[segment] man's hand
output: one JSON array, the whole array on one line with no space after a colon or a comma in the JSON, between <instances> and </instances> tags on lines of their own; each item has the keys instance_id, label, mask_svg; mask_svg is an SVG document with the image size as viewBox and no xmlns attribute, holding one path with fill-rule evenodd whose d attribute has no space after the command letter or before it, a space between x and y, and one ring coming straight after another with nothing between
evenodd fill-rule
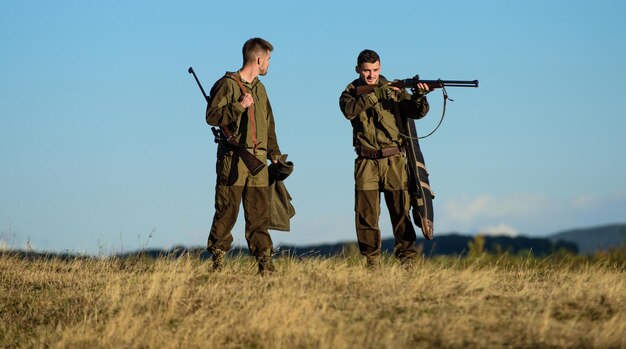
<instances>
[{"instance_id":1,"label":"man's hand","mask_svg":"<svg viewBox=\"0 0 626 349\"><path fill-rule=\"evenodd\" d=\"M254 104L254 100L251 94L249 93L247 93L243 95L239 102L243 106L241 107L247 108Z\"/></svg>"},{"instance_id":2,"label":"man's hand","mask_svg":"<svg viewBox=\"0 0 626 349\"><path fill-rule=\"evenodd\" d=\"M413 89L413 93L419 95L419 96L423 96L429 93L430 91L430 89L428 85L424 83L418 83L416 87L416 88Z\"/></svg>"},{"instance_id":3,"label":"man's hand","mask_svg":"<svg viewBox=\"0 0 626 349\"><path fill-rule=\"evenodd\" d=\"M376 87L373 91L376 96L378 100L391 99L393 98L393 91L397 91L401 90L397 87L390 84L392 83L386 83L386 84Z\"/></svg>"}]
</instances>

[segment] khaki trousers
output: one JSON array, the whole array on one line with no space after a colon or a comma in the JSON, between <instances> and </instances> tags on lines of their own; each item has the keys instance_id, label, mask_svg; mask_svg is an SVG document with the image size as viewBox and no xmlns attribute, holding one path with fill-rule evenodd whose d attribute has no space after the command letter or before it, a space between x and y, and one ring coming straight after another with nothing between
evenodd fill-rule
<instances>
[{"instance_id":1,"label":"khaki trousers","mask_svg":"<svg viewBox=\"0 0 626 349\"><path fill-rule=\"evenodd\" d=\"M207 245L209 250L217 249L227 251L231 248L233 240L232 231L237 219L240 204L243 203L245 222L245 238L251 254L256 257L267 250L273 251L273 242L268 231L269 217L269 196L267 167L253 177L241 160L231 152L218 154L217 169L217 182L215 190L215 213ZM262 161L267 161L265 152L261 152L256 156Z\"/></svg>"},{"instance_id":2,"label":"khaki trousers","mask_svg":"<svg viewBox=\"0 0 626 349\"><path fill-rule=\"evenodd\" d=\"M382 192L389 212L395 243L394 253L398 259L415 258L417 253L415 244L416 234L409 215L410 206L407 182L408 178L405 166L404 154L398 154L393 156L381 159L368 159L360 158L355 160L355 221L357 237L361 254L365 256L376 256L381 254L381 234L378 224L380 213L380 192Z\"/></svg>"}]
</instances>

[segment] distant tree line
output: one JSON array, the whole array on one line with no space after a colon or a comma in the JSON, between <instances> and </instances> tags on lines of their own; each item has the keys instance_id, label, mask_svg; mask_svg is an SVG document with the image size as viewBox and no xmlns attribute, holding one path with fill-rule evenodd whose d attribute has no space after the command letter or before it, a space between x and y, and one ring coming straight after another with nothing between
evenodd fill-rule
<instances>
[{"instance_id":1,"label":"distant tree line","mask_svg":"<svg viewBox=\"0 0 626 349\"><path fill-rule=\"evenodd\" d=\"M469 252L472 244L476 244L478 239L481 251L487 253L505 253L512 254L529 253L537 257L543 257L557 252L578 253L577 245L572 242L561 241L553 242L548 239L540 238L497 236L473 236L453 234L439 236L432 240L418 239L417 243L425 257L447 255L466 256ZM330 256L356 252L359 247L354 243L347 243L327 244L307 247L289 246L282 246L281 251L297 256ZM382 240L382 249L384 253L393 254L394 246L394 238ZM479 247L474 245L474 249Z\"/></svg>"}]
</instances>

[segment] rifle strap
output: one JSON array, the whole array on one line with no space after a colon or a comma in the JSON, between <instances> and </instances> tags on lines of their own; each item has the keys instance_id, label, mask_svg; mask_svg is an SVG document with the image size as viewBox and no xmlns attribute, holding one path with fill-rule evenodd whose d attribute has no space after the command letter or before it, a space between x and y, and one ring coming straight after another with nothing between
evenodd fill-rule
<instances>
[{"instance_id":1,"label":"rifle strap","mask_svg":"<svg viewBox=\"0 0 626 349\"><path fill-rule=\"evenodd\" d=\"M447 100L455 101L449 97L445 88L445 85L442 85L443 104L443 108L441 117L436 127L430 132L424 136L415 137L416 140L422 139L431 136L441 125L444 119L446 111ZM400 135L410 140L415 139L413 137L400 129ZM396 116L396 121L399 126L402 122L398 120L398 116ZM396 109L395 111L396 115L400 115L396 105Z\"/></svg>"},{"instance_id":2,"label":"rifle strap","mask_svg":"<svg viewBox=\"0 0 626 349\"><path fill-rule=\"evenodd\" d=\"M250 129L253 146L253 152L256 156L257 152L257 147L256 130L254 110L254 103L248 107L248 118L250 125ZM251 93L243 84L237 73L231 73L230 75L236 82L239 86L241 90L242 95L247 93Z\"/></svg>"},{"instance_id":3,"label":"rifle strap","mask_svg":"<svg viewBox=\"0 0 626 349\"><path fill-rule=\"evenodd\" d=\"M449 98L444 84L442 84L443 106L442 115L438 124L437 125L431 132L424 136L418 137L418 139L422 139L428 137L434 133L441 125L445 116L447 100L454 101L453 99Z\"/></svg>"}]
</instances>

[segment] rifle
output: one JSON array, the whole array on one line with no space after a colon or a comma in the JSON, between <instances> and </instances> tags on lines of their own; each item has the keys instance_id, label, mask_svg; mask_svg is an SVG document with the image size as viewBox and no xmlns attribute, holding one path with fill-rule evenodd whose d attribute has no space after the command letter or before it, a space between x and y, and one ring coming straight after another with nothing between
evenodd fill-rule
<instances>
[{"instance_id":1,"label":"rifle","mask_svg":"<svg viewBox=\"0 0 626 349\"><path fill-rule=\"evenodd\" d=\"M229 150L233 150L243 162L253 176L260 172L265 166L265 164L259 160L256 156L249 152L245 145L242 145L237 142L228 128L224 126L218 127L210 127L215 137L214 142L225 147ZM193 75L206 101L209 103L210 99L205 92L196 74L192 67L189 67L188 72Z\"/></svg>"},{"instance_id":2,"label":"rifle","mask_svg":"<svg viewBox=\"0 0 626 349\"><path fill-rule=\"evenodd\" d=\"M400 88L417 88L418 83L424 83L432 90L437 88L454 87L478 87L478 80L443 80L439 79L435 80L420 80L418 74L414 78L395 80L390 82L389 86ZM372 92L379 85L363 85L357 87L357 95Z\"/></svg>"},{"instance_id":3,"label":"rifle","mask_svg":"<svg viewBox=\"0 0 626 349\"><path fill-rule=\"evenodd\" d=\"M478 80L443 80L439 79L435 80L420 80L419 75L415 75L414 78L395 80L390 82L388 86L399 88L411 88L416 89L419 83L424 83L428 85L430 90L433 90L437 88L441 88L443 97L443 106L442 115L438 124L434 129L425 136L417 137L420 139L428 137L434 133L441 125L445 116L446 110L447 100L454 101L447 95L446 87L478 87ZM362 85L356 87L356 95L358 96L369 93L374 91L375 88L385 86L385 85L377 84L379 85Z\"/></svg>"}]
</instances>

